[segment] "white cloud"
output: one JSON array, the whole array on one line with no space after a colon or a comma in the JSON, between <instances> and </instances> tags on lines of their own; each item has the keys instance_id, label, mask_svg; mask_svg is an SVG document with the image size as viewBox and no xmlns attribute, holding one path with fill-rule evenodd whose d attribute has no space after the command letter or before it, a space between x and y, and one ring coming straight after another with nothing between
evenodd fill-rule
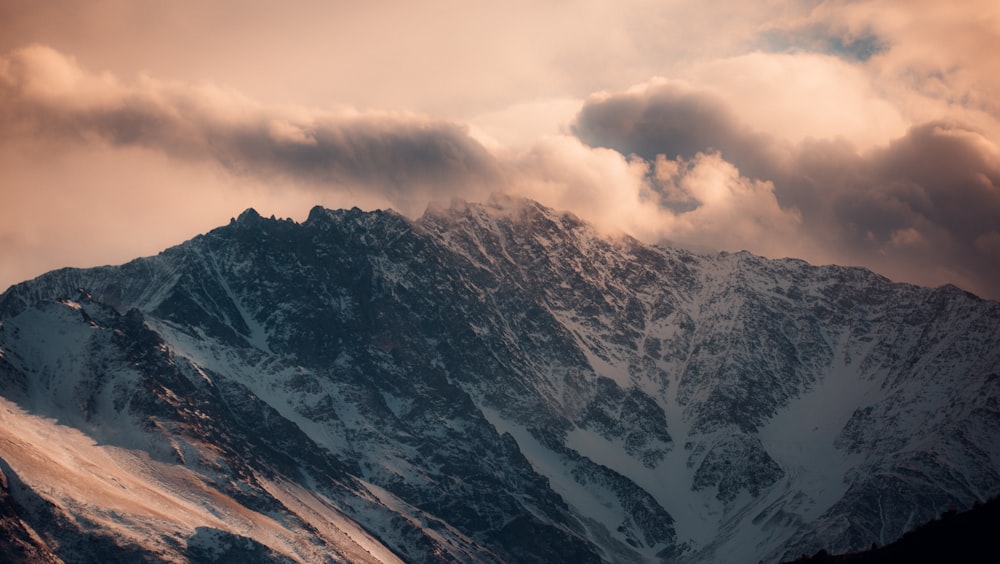
<instances>
[{"instance_id":1,"label":"white cloud","mask_svg":"<svg viewBox=\"0 0 1000 564\"><path fill-rule=\"evenodd\" d=\"M801 222L800 214L795 209L783 209L775 199L773 184L742 177L737 168L716 153L700 153L690 160L671 160L661 155L652 163L635 156L628 159L614 150L587 147L574 137L548 137L518 163L521 174L518 192L555 208L572 210L583 218L609 231L624 231L647 241L667 240L684 247L707 251L752 249L756 252L772 256L792 256L801 249L803 238L796 236Z\"/></svg>"},{"instance_id":2,"label":"white cloud","mask_svg":"<svg viewBox=\"0 0 1000 564\"><path fill-rule=\"evenodd\" d=\"M802 240L798 235L802 218L796 209L782 209L775 198L773 183L742 177L737 168L724 160L716 153L698 153L691 161L671 161L661 157L655 164L656 179L668 194L684 194L693 205L692 209L669 213L664 223L663 236L682 246L712 250L738 251L752 248L754 252L774 257L795 256L804 251L799 246Z\"/></svg>"},{"instance_id":3,"label":"white cloud","mask_svg":"<svg viewBox=\"0 0 1000 564\"><path fill-rule=\"evenodd\" d=\"M862 148L882 144L903 134L910 124L878 89L871 75L861 66L830 55L811 53L767 53L757 52L705 62L688 69L686 77L691 81L710 89L726 101L741 119L754 128L796 142L812 137L819 139L842 137Z\"/></svg>"}]
</instances>

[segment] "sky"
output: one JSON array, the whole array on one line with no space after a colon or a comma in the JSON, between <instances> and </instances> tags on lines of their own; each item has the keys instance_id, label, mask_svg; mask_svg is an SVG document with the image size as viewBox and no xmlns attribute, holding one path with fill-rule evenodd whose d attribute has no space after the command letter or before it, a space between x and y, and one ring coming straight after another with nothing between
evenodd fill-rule
<instances>
[{"instance_id":1,"label":"sky","mask_svg":"<svg viewBox=\"0 0 1000 564\"><path fill-rule=\"evenodd\" d=\"M0 4L0 289L59 267L116 264L152 254L214 228L252 206L262 215L304 220L312 206L390 208L416 219L430 202L483 201L495 192L524 196L590 221L605 231L704 252L747 250L771 258L796 257L818 264L863 266L897 281L936 286L951 283L986 298L1000 299L1000 3L993 0L951 3L925 0L615 0L402 1L114 0L6 0Z\"/></svg>"}]
</instances>

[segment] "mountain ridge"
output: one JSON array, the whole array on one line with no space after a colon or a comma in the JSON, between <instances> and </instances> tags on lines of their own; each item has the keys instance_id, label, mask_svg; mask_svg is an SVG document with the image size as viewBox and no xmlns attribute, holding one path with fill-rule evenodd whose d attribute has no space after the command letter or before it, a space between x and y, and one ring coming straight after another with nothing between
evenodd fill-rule
<instances>
[{"instance_id":1,"label":"mountain ridge","mask_svg":"<svg viewBox=\"0 0 1000 564\"><path fill-rule=\"evenodd\" d=\"M1000 306L948 286L932 290L895 283L861 268L814 267L796 259L769 260L746 253L703 255L601 234L577 217L503 195L483 204L456 201L411 220L390 211L312 209L305 223L264 218L253 210L161 254L114 267L58 270L0 294L0 374L9 398L97 435L113 425L137 427L137 439L121 448L160 453L160 463L178 465L240 506L284 513L317 495L368 532L362 535L409 560L559 560L755 561L880 545L953 505L966 507L1000 492L998 417ZM309 561L324 537L304 534L313 540L260 545L286 557ZM36 385L61 363L71 368L60 393ZM43 346L36 343L53 328L81 338ZM223 469L247 468L236 489L225 484ZM378 530L382 522L411 523L400 533ZM105 359L106 366L78 366L81 355ZM214 456L226 462L212 471L198 465ZM332 484L313 492L316 475ZM250 441L241 428L258 429Z\"/></svg>"}]
</instances>

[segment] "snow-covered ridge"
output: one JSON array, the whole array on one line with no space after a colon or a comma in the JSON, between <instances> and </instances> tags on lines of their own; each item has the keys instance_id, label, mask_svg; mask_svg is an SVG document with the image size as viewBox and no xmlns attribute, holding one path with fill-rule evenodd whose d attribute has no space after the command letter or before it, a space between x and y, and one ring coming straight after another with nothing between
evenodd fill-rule
<instances>
[{"instance_id":1,"label":"snow-covered ridge","mask_svg":"<svg viewBox=\"0 0 1000 564\"><path fill-rule=\"evenodd\" d=\"M237 550L304 561L375 559L487 561L774 561L823 548L840 551L886 542L951 506L964 507L1000 493L1000 350L1000 306L952 288L927 289L893 283L861 268L815 267L796 260L771 261L745 253L704 255L602 235L579 219L521 199L499 196L484 204L455 201L412 221L392 212L313 209L302 224L246 212L233 222L155 256L114 267L57 270L0 295L0 381L13 428L46 429L54 449L38 455L49 464L71 448L81 460L149 460L146 474L109 473L153 491L194 499L208 530L185 528L168 518L158 530L142 512L125 514L67 485L50 488L24 477L25 451L0 442L0 456L26 485L16 496L56 500L56 515L119 517L87 531L49 526L38 534L43 542L66 543L66 535L101 536L108 545L179 560ZM257 526L261 514L277 524Z\"/></svg>"}]
</instances>

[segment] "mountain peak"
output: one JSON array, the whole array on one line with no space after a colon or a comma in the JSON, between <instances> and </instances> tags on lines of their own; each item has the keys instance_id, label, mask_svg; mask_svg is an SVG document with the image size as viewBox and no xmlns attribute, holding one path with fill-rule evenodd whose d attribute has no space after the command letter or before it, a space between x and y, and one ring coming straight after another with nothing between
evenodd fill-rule
<instances>
[{"instance_id":1,"label":"mountain peak","mask_svg":"<svg viewBox=\"0 0 1000 564\"><path fill-rule=\"evenodd\" d=\"M321 220L329 215L330 211L322 206L318 205L312 207L309 213L305 223L307 224L314 223Z\"/></svg>"},{"instance_id":2,"label":"mountain peak","mask_svg":"<svg viewBox=\"0 0 1000 564\"><path fill-rule=\"evenodd\" d=\"M252 223L261 219L261 217L257 211L251 207L245 210L237 217L235 221L239 223Z\"/></svg>"}]
</instances>

